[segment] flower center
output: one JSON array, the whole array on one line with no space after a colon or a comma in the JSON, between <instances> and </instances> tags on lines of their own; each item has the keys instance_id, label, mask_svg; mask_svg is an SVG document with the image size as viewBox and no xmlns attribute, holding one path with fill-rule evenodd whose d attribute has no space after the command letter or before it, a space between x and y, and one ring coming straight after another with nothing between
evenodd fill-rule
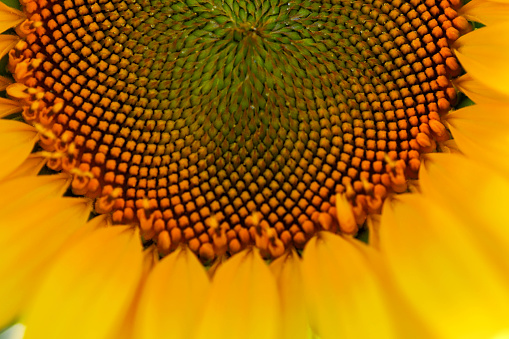
<instances>
[{"instance_id":1,"label":"flower center","mask_svg":"<svg viewBox=\"0 0 509 339\"><path fill-rule=\"evenodd\" d=\"M24 84L22 94L12 90L10 94L26 102L23 118L39 127L42 147L51 153L49 167L73 173L73 192L96 199L96 212L111 213L114 222L139 224L145 239L155 241L163 255L184 242L205 261L227 252L234 253L250 245L258 246L266 256L278 257L289 247L301 248L318 229L355 233L367 214L379 212L387 193L406 191L406 178L417 176L420 153L434 151L435 142L449 138L439 118L453 105L457 94L448 80L462 71L448 46L466 27L466 21L454 12L460 1L374 0L355 1L273 0L243 1L223 0L152 1L146 0L25 0L23 4L29 20L18 30L24 38L10 54L10 68L19 84ZM347 201L356 222L343 220L343 202Z\"/></svg>"}]
</instances>

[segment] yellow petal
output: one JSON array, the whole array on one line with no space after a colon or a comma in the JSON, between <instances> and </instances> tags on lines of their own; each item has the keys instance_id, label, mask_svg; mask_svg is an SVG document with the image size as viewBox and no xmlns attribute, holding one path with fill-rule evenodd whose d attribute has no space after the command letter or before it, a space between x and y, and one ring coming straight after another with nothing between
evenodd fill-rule
<instances>
[{"instance_id":1,"label":"yellow petal","mask_svg":"<svg viewBox=\"0 0 509 339\"><path fill-rule=\"evenodd\" d=\"M20 11L10 7L6 5L2 2L0 2L0 34L10 28L14 27L21 23L25 19L25 15Z\"/></svg>"},{"instance_id":2,"label":"yellow petal","mask_svg":"<svg viewBox=\"0 0 509 339\"><path fill-rule=\"evenodd\" d=\"M509 103L509 95L501 93L495 89L487 86L480 82L475 79L468 73L460 77L452 80L453 84L462 92L466 95L473 101L478 104L490 104L505 103Z\"/></svg>"},{"instance_id":3,"label":"yellow petal","mask_svg":"<svg viewBox=\"0 0 509 339\"><path fill-rule=\"evenodd\" d=\"M0 274L0 299L4 300L0 309L0 328L14 319L29 299L49 262L60 249L68 237L86 222L92 206L87 199L53 198L38 203L26 206L20 213L7 215L3 213L0 223Z\"/></svg>"},{"instance_id":4,"label":"yellow petal","mask_svg":"<svg viewBox=\"0 0 509 339\"><path fill-rule=\"evenodd\" d=\"M0 35L0 58L3 58L16 44L20 39L17 35L11 35L4 34ZM0 18L0 32L4 26L2 21ZM1 4L3 5L4 4L0 2L0 4ZM0 5L0 6L0 10L2 6Z\"/></svg>"},{"instance_id":5,"label":"yellow petal","mask_svg":"<svg viewBox=\"0 0 509 339\"><path fill-rule=\"evenodd\" d=\"M509 63L506 62L509 60L509 23L504 23L485 27L473 31L459 38L453 45L455 54L465 70L474 78L478 81L489 87L493 88L506 95L509 95L509 83L505 80L509 78Z\"/></svg>"},{"instance_id":6,"label":"yellow petal","mask_svg":"<svg viewBox=\"0 0 509 339\"><path fill-rule=\"evenodd\" d=\"M269 266L276 278L280 297L281 307L281 334L278 338L285 339L300 339L311 338L312 336L303 296L304 290L302 282L301 263L300 259L295 251L290 251L273 261Z\"/></svg>"},{"instance_id":7,"label":"yellow petal","mask_svg":"<svg viewBox=\"0 0 509 339\"><path fill-rule=\"evenodd\" d=\"M7 87L13 83L11 79L1 76L0 77L0 89L1 91L6 90Z\"/></svg>"},{"instance_id":8,"label":"yellow petal","mask_svg":"<svg viewBox=\"0 0 509 339\"><path fill-rule=\"evenodd\" d=\"M327 232L323 232L310 240L303 253L303 279L310 320L313 328L320 338L324 339L347 338L394 338L394 326L387 304L384 298L383 283L369 261L373 254L367 246L362 244L353 245L352 242Z\"/></svg>"},{"instance_id":9,"label":"yellow petal","mask_svg":"<svg viewBox=\"0 0 509 339\"><path fill-rule=\"evenodd\" d=\"M33 204L50 197L55 197L63 195L70 183L70 177L65 174L59 174L55 175L34 176L26 177L21 177L0 182L0 215L6 217L7 214L17 213Z\"/></svg>"},{"instance_id":10,"label":"yellow petal","mask_svg":"<svg viewBox=\"0 0 509 339\"><path fill-rule=\"evenodd\" d=\"M42 167L46 164L47 158L37 153L31 153L24 162L2 180L5 181L12 180L20 177L33 176L37 175L41 171Z\"/></svg>"},{"instance_id":11,"label":"yellow petal","mask_svg":"<svg viewBox=\"0 0 509 339\"><path fill-rule=\"evenodd\" d=\"M414 307L415 311L433 333L432 338L490 338L507 324L507 312L509 308L507 282L504 278L505 272L499 269L480 252L477 240L462 230L463 224L452 214L448 211L449 206L440 207L432 200L416 193L398 197L398 201L386 201L382 215L381 232L381 247L398 289Z\"/></svg>"},{"instance_id":12,"label":"yellow petal","mask_svg":"<svg viewBox=\"0 0 509 339\"><path fill-rule=\"evenodd\" d=\"M89 219L86 223L70 236L69 236L64 245L62 250L65 250L72 247L76 245L75 244L80 242L83 238L88 236L95 231L108 227L112 226L111 219L111 215L102 214L104 215L99 215Z\"/></svg>"},{"instance_id":13,"label":"yellow petal","mask_svg":"<svg viewBox=\"0 0 509 339\"><path fill-rule=\"evenodd\" d=\"M509 15L509 2L504 3L502 2L483 0L473 0L462 6L458 13L467 19L473 21L482 23L486 25L490 25L499 23L503 22L507 22Z\"/></svg>"},{"instance_id":14,"label":"yellow petal","mask_svg":"<svg viewBox=\"0 0 509 339\"><path fill-rule=\"evenodd\" d=\"M21 122L9 120L0 120L0 165L0 179L9 174L26 160L32 150L37 139L37 133L33 127Z\"/></svg>"},{"instance_id":15,"label":"yellow petal","mask_svg":"<svg viewBox=\"0 0 509 339\"><path fill-rule=\"evenodd\" d=\"M437 154L427 156L420 174L424 194L441 205L445 206L463 222L462 231L476 238L479 246L483 245L483 252L493 255L491 261L500 261L499 265L505 266L509 271L509 265L505 259L509 254L509 216L507 212L507 201L506 196L509 191L509 183L508 178L490 170L484 166L459 155L449 156ZM442 189L447 186L447 190Z\"/></svg>"},{"instance_id":16,"label":"yellow petal","mask_svg":"<svg viewBox=\"0 0 509 339\"><path fill-rule=\"evenodd\" d=\"M189 338L192 330L203 309L210 283L203 266L188 248L182 248L165 257L157 264L148 277L142 293L136 314L134 330L134 338Z\"/></svg>"},{"instance_id":17,"label":"yellow petal","mask_svg":"<svg viewBox=\"0 0 509 339\"><path fill-rule=\"evenodd\" d=\"M113 331L109 338L138 339L134 333L134 327L140 298L145 286L146 279L159 260L159 255L156 245L151 245L143 251L143 261L142 272L140 282L137 288L134 299L128 309L126 316L118 328L113 330Z\"/></svg>"},{"instance_id":18,"label":"yellow petal","mask_svg":"<svg viewBox=\"0 0 509 339\"><path fill-rule=\"evenodd\" d=\"M4 98L0 98L0 118L3 118L15 113L21 112L22 108L22 107L18 102L8 99ZM3 87L3 77L0 77L0 90L4 90L7 86Z\"/></svg>"},{"instance_id":19,"label":"yellow petal","mask_svg":"<svg viewBox=\"0 0 509 339\"><path fill-rule=\"evenodd\" d=\"M275 280L269 269L256 250L250 249L239 253L230 258L226 263L219 267L213 279L203 318L197 332L196 338L205 339L213 338L232 339L242 338L247 339L265 339L278 338L280 319L279 298Z\"/></svg>"},{"instance_id":20,"label":"yellow petal","mask_svg":"<svg viewBox=\"0 0 509 339\"><path fill-rule=\"evenodd\" d=\"M25 339L39 338L66 339L95 339L108 338L113 328L118 328L133 297L140 278L142 266L142 249L138 231L131 227L115 226L101 229L86 237L72 248L61 254L52 266L25 317L22 321L27 327Z\"/></svg>"},{"instance_id":21,"label":"yellow petal","mask_svg":"<svg viewBox=\"0 0 509 339\"><path fill-rule=\"evenodd\" d=\"M500 104L494 105L475 105L466 107L450 113L443 118L445 120L457 144L462 152L471 158L498 169L503 173L509 174L509 103L504 105Z\"/></svg>"},{"instance_id":22,"label":"yellow petal","mask_svg":"<svg viewBox=\"0 0 509 339\"><path fill-rule=\"evenodd\" d=\"M369 242L370 246L376 249L379 249L380 245L379 246L380 239L379 241L380 234L379 236L380 222L380 215L370 215L367 219L367 225L369 233L369 239L368 244Z\"/></svg>"}]
</instances>

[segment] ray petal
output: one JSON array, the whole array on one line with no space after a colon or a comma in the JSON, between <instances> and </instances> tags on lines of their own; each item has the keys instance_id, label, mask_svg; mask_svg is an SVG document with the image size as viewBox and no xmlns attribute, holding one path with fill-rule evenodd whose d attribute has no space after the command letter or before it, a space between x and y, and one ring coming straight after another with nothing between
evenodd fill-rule
<instances>
[{"instance_id":1,"label":"ray petal","mask_svg":"<svg viewBox=\"0 0 509 339\"><path fill-rule=\"evenodd\" d=\"M0 276L4 277L0 281L0 298L4 301L0 310L0 327L13 320L19 313L32 295L47 265L71 234L84 225L90 212L91 204L87 199L52 198L39 203L26 206L21 213L7 215L3 214L0 224Z\"/></svg>"},{"instance_id":2,"label":"ray petal","mask_svg":"<svg viewBox=\"0 0 509 339\"><path fill-rule=\"evenodd\" d=\"M149 276L141 296L136 314L134 334L135 338L163 338L167 337L182 338L188 338L194 328L196 319L200 316L210 283L203 266L188 248L181 248L162 259L156 266Z\"/></svg>"},{"instance_id":3,"label":"ray petal","mask_svg":"<svg viewBox=\"0 0 509 339\"><path fill-rule=\"evenodd\" d=\"M97 230L60 255L51 268L26 315L23 320L27 327L25 339L38 338L74 338L78 339L93 338L108 338L111 331L119 326L134 295L140 279L142 267L142 249L138 231L129 226L116 226Z\"/></svg>"},{"instance_id":4,"label":"ray petal","mask_svg":"<svg viewBox=\"0 0 509 339\"><path fill-rule=\"evenodd\" d=\"M278 338L280 319L280 308L276 282L271 272L256 250L250 249L239 253L230 258L226 263L219 267L213 279L203 318L198 328L196 337L201 339L216 338L232 339L236 338L255 339L262 338L267 339Z\"/></svg>"},{"instance_id":5,"label":"ray petal","mask_svg":"<svg viewBox=\"0 0 509 339\"><path fill-rule=\"evenodd\" d=\"M270 265L271 270L275 276L278 286L281 302L281 312L282 316L281 321L281 327L282 333L280 339L300 339L311 338L311 330L305 306L304 297L304 290L302 282L301 261L298 255L295 251L290 251L272 262Z\"/></svg>"},{"instance_id":6,"label":"ray petal","mask_svg":"<svg viewBox=\"0 0 509 339\"><path fill-rule=\"evenodd\" d=\"M395 201L386 202L382 213L381 234L381 246L390 271L399 291L413 306L415 311L433 334L428 337L439 338L490 338L507 324L506 316L509 294L505 272L497 267L479 250L478 241L462 229L466 225L449 211L447 206L439 206L432 200L417 194L408 194Z\"/></svg>"},{"instance_id":7,"label":"ray petal","mask_svg":"<svg viewBox=\"0 0 509 339\"><path fill-rule=\"evenodd\" d=\"M482 0L473 0L462 6L458 13L467 19L471 21L479 22L487 25L498 24L496 23L506 22L509 15L509 2L502 2Z\"/></svg>"},{"instance_id":8,"label":"ray petal","mask_svg":"<svg viewBox=\"0 0 509 339\"><path fill-rule=\"evenodd\" d=\"M355 337L364 338L389 338L394 337L394 325L383 292L383 283L374 268L370 263L371 249L361 244L354 245L352 242L327 232L322 232L316 237L310 240L303 253L303 280L310 319L313 328L322 339L345 338ZM369 319L369 326L365 325L365 320Z\"/></svg>"},{"instance_id":9,"label":"ray petal","mask_svg":"<svg viewBox=\"0 0 509 339\"><path fill-rule=\"evenodd\" d=\"M428 157L421 172L421 177L423 193L438 203L445 206L449 203L449 210L455 213L465 224L462 228L463 232L470 232L479 242L485 244L485 251L493 255L492 260L509 269L509 264L504 260L509 254L509 232L507 228L509 224L509 216L506 212L507 206L506 194L509 190L509 180L507 176L503 176L489 169L483 164L459 155L449 155L436 154ZM465 198L464 192L468 192L469 198ZM443 189L446 184L447 190Z\"/></svg>"},{"instance_id":10,"label":"ray petal","mask_svg":"<svg viewBox=\"0 0 509 339\"><path fill-rule=\"evenodd\" d=\"M473 78L470 74L466 73L466 74L458 78L452 80L453 84L462 92L466 95L473 101L478 104L482 104L509 103L509 95L507 94L501 93L495 89L487 86Z\"/></svg>"},{"instance_id":11,"label":"ray petal","mask_svg":"<svg viewBox=\"0 0 509 339\"><path fill-rule=\"evenodd\" d=\"M10 174L3 178L3 181L6 181L21 177L34 176L38 174L46 163L47 162L47 158L37 153L31 153L23 163L10 173Z\"/></svg>"},{"instance_id":12,"label":"ray petal","mask_svg":"<svg viewBox=\"0 0 509 339\"><path fill-rule=\"evenodd\" d=\"M64 174L56 175L34 176L28 177L21 177L0 182L0 212L5 218L7 214L17 213L15 209L21 209L29 207L33 204L48 198L60 196L66 191L70 183L70 179L68 175Z\"/></svg>"},{"instance_id":13,"label":"ray petal","mask_svg":"<svg viewBox=\"0 0 509 339\"><path fill-rule=\"evenodd\" d=\"M462 152L468 156L494 168L499 169L502 173L509 174L509 104L473 105L452 112L445 116L444 119L450 129L454 139Z\"/></svg>"},{"instance_id":14,"label":"ray petal","mask_svg":"<svg viewBox=\"0 0 509 339\"><path fill-rule=\"evenodd\" d=\"M141 295L146 285L146 281L149 274L159 261L159 255L156 245L152 245L143 251L143 263L141 279L134 298L123 321L117 329L114 329L110 338L135 339L139 339L135 335L134 328L136 321L136 315L138 312L139 303Z\"/></svg>"},{"instance_id":15,"label":"ray petal","mask_svg":"<svg viewBox=\"0 0 509 339\"><path fill-rule=\"evenodd\" d=\"M6 77L2 76L0 76L0 89L1 91L6 90L7 87L13 83L12 80Z\"/></svg>"},{"instance_id":16,"label":"ray petal","mask_svg":"<svg viewBox=\"0 0 509 339\"><path fill-rule=\"evenodd\" d=\"M26 160L32 150L37 139L37 132L33 127L21 122L8 120L0 120L0 165L0 179L9 174Z\"/></svg>"},{"instance_id":17,"label":"ray petal","mask_svg":"<svg viewBox=\"0 0 509 339\"><path fill-rule=\"evenodd\" d=\"M24 13L16 9L10 7L6 5L2 2L0 2L0 13L1 17L0 22L0 34L10 28L14 27L22 22L25 18Z\"/></svg>"},{"instance_id":18,"label":"ray petal","mask_svg":"<svg viewBox=\"0 0 509 339\"><path fill-rule=\"evenodd\" d=\"M18 36L14 35L13 35L4 34L0 35L0 58L3 58L16 44L20 39ZM0 30L2 30L2 20L0 20Z\"/></svg>"},{"instance_id":19,"label":"ray petal","mask_svg":"<svg viewBox=\"0 0 509 339\"><path fill-rule=\"evenodd\" d=\"M455 51L455 54L465 70L474 78L485 85L494 89L506 95L509 95L509 85L506 80L509 78L509 65L507 61L509 58L509 22L499 24L485 27L473 31L459 38L452 46Z\"/></svg>"},{"instance_id":20,"label":"ray petal","mask_svg":"<svg viewBox=\"0 0 509 339\"><path fill-rule=\"evenodd\" d=\"M8 116L12 114L20 112L22 110L22 106L17 102L16 101L4 98L0 98L0 118L3 118ZM2 77L0 77L0 90L4 90L7 86L3 88L2 87Z\"/></svg>"}]
</instances>

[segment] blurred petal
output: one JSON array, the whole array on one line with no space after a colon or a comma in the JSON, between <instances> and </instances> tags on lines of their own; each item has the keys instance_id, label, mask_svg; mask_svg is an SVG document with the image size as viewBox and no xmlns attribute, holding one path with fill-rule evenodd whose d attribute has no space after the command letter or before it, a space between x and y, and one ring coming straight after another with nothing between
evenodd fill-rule
<instances>
[{"instance_id":1,"label":"blurred petal","mask_svg":"<svg viewBox=\"0 0 509 339\"><path fill-rule=\"evenodd\" d=\"M14 82L10 79L2 76L0 76L0 89L1 91L6 90L7 87L13 83Z\"/></svg>"},{"instance_id":2,"label":"blurred petal","mask_svg":"<svg viewBox=\"0 0 509 339\"><path fill-rule=\"evenodd\" d=\"M88 222L81 227L68 238L65 243L63 249L64 250L71 248L77 243L81 241L85 237L89 235L93 232L103 228L111 226L111 221L109 215L99 215L89 219Z\"/></svg>"},{"instance_id":3,"label":"blurred petal","mask_svg":"<svg viewBox=\"0 0 509 339\"><path fill-rule=\"evenodd\" d=\"M26 160L32 150L37 139L37 131L31 126L21 122L10 120L0 120L0 165L0 179L9 174Z\"/></svg>"},{"instance_id":4,"label":"blurred petal","mask_svg":"<svg viewBox=\"0 0 509 339\"><path fill-rule=\"evenodd\" d=\"M509 174L509 104L503 104L481 105L479 104L466 107L447 114L444 118L457 144L462 152L471 158L498 169L503 173Z\"/></svg>"},{"instance_id":5,"label":"blurred petal","mask_svg":"<svg viewBox=\"0 0 509 339\"><path fill-rule=\"evenodd\" d=\"M400 292L406 297L420 317L434 333L431 338L490 338L507 324L506 316L509 306L508 299L507 280L502 279L505 273L496 269L492 263L479 251L475 238L470 237L462 230L463 224L445 208L438 206L431 200L417 194L400 196L396 201L386 201L382 215L381 234L381 245L389 268Z\"/></svg>"},{"instance_id":6,"label":"blurred petal","mask_svg":"<svg viewBox=\"0 0 509 339\"><path fill-rule=\"evenodd\" d=\"M19 102L12 100L4 98L0 98L0 118L6 117L14 113L21 112L22 110L22 106ZM1 77L0 78L0 90L4 90L8 86L3 87L6 82L5 78Z\"/></svg>"},{"instance_id":7,"label":"blurred petal","mask_svg":"<svg viewBox=\"0 0 509 339\"><path fill-rule=\"evenodd\" d=\"M143 263L141 279L134 297L130 306L124 319L118 328L114 329L109 337L112 338L133 339L137 338L134 333L134 329L139 301L142 293L145 287L146 279L159 260L159 255L156 245L152 245L143 251Z\"/></svg>"},{"instance_id":8,"label":"blurred petal","mask_svg":"<svg viewBox=\"0 0 509 339\"><path fill-rule=\"evenodd\" d=\"M187 247L179 249L165 257L158 263L149 275L141 295L135 318L134 338L189 338L203 309L210 283L204 267Z\"/></svg>"},{"instance_id":9,"label":"blurred petal","mask_svg":"<svg viewBox=\"0 0 509 339\"><path fill-rule=\"evenodd\" d=\"M484 104L509 103L509 94L505 94L501 93L495 89L487 86L473 78L470 74L466 74L452 80L453 84L463 93L468 96L471 100L478 104Z\"/></svg>"},{"instance_id":10,"label":"blurred petal","mask_svg":"<svg viewBox=\"0 0 509 339\"><path fill-rule=\"evenodd\" d=\"M140 278L142 266L142 249L138 230L131 227L121 226L113 226L96 231L59 256L50 270L24 320L27 327L25 339L39 338L68 339L109 338L109 333L119 326L133 297Z\"/></svg>"},{"instance_id":11,"label":"blurred petal","mask_svg":"<svg viewBox=\"0 0 509 339\"><path fill-rule=\"evenodd\" d=\"M1 35L0 36L0 58L3 58L16 44L21 39L16 35L3 34ZM0 20L0 30L2 33L5 29L3 28L9 25L5 23L2 19L4 18L3 13ZM0 2L0 13L1 13L2 6L4 4Z\"/></svg>"},{"instance_id":12,"label":"blurred petal","mask_svg":"<svg viewBox=\"0 0 509 339\"><path fill-rule=\"evenodd\" d=\"M380 235L379 236L380 228L380 215L369 215L366 222L369 232L369 240L368 242L370 246L376 249L380 249L380 239L379 241Z\"/></svg>"},{"instance_id":13,"label":"blurred petal","mask_svg":"<svg viewBox=\"0 0 509 339\"><path fill-rule=\"evenodd\" d=\"M32 153L26 158L24 162L3 179L3 181L11 180L16 178L28 176L34 176L38 174L48 159L36 153Z\"/></svg>"},{"instance_id":14,"label":"blurred petal","mask_svg":"<svg viewBox=\"0 0 509 339\"><path fill-rule=\"evenodd\" d=\"M46 266L55 255L69 236L86 222L91 208L89 201L85 199L63 198L52 198L25 207L22 212L8 215L4 213L0 222L0 275L0 297L3 301L0 311L0 327L13 320L19 313L34 292Z\"/></svg>"},{"instance_id":15,"label":"blurred petal","mask_svg":"<svg viewBox=\"0 0 509 339\"><path fill-rule=\"evenodd\" d=\"M0 13L1 17L0 22L0 33L6 30L19 24L25 19L25 15L20 11L10 7L1 2L0 3Z\"/></svg>"},{"instance_id":16,"label":"blurred petal","mask_svg":"<svg viewBox=\"0 0 509 339\"><path fill-rule=\"evenodd\" d=\"M351 241L327 232L323 232L310 240L304 251L302 264L304 285L310 320L314 330L322 339L349 338L389 338L394 337L393 321L384 298L383 284L370 262L372 256L371 249L360 243L354 245Z\"/></svg>"},{"instance_id":17,"label":"blurred petal","mask_svg":"<svg viewBox=\"0 0 509 339\"><path fill-rule=\"evenodd\" d=\"M312 335L306 310L304 296L304 290L302 282L301 263L300 259L295 251L291 251L274 260L269 266L276 278L281 302L281 332L280 339L300 339L311 338Z\"/></svg>"},{"instance_id":18,"label":"blurred petal","mask_svg":"<svg viewBox=\"0 0 509 339\"><path fill-rule=\"evenodd\" d=\"M509 46L509 23L505 23L484 27L473 31L459 38L453 45L456 56L466 71L474 78L485 85L494 89L506 95L509 95L509 83L506 81L509 77Z\"/></svg>"},{"instance_id":19,"label":"blurred petal","mask_svg":"<svg viewBox=\"0 0 509 339\"><path fill-rule=\"evenodd\" d=\"M464 17L469 20L482 23L486 25L490 25L508 21L509 13L509 3L505 3L501 2L484 0L473 0L462 6L458 14L462 15Z\"/></svg>"},{"instance_id":20,"label":"blurred petal","mask_svg":"<svg viewBox=\"0 0 509 339\"><path fill-rule=\"evenodd\" d=\"M208 339L213 338L231 339L241 338L264 339L279 338L280 308L276 282L271 272L256 250L249 249L232 256L226 263L219 267L213 279L203 318L199 326L196 338Z\"/></svg>"},{"instance_id":21,"label":"blurred petal","mask_svg":"<svg viewBox=\"0 0 509 339\"><path fill-rule=\"evenodd\" d=\"M26 177L17 178L12 180L0 182L0 213L5 217L9 214L15 213L19 210L22 211L32 204L40 201L46 198L53 197L62 196L70 184L70 179L68 175L64 174L51 175Z\"/></svg>"},{"instance_id":22,"label":"blurred petal","mask_svg":"<svg viewBox=\"0 0 509 339\"><path fill-rule=\"evenodd\" d=\"M507 211L507 202L506 195L509 190L509 182L507 177L503 177L491 171L483 165L458 155L450 156L436 154L428 156L421 171L421 178L423 189L423 193L453 213L463 224L460 231L471 236L476 239L476 244L484 246L483 252L492 254L491 261L509 269L509 264L506 259L509 255L509 215ZM445 191L443 187L449 188ZM469 193L465 197L465 192Z\"/></svg>"}]
</instances>

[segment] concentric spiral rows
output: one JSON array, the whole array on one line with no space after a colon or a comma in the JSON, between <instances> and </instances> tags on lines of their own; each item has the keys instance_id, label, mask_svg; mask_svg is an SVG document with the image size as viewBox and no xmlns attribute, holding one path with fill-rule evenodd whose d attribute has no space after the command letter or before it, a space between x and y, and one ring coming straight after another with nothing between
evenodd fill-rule
<instances>
[{"instance_id":1,"label":"concentric spiral rows","mask_svg":"<svg viewBox=\"0 0 509 339\"><path fill-rule=\"evenodd\" d=\"M435 142L449 138L439 116L454 104L456 94L449 80L462 71L448 46L469 28L467 21L455 13L461 1L410 0L263 1L203 0L171 1L126 0L26 0L23 4L29 20L19 29L25 37L10 55L10 67L20 85L9 94L27 102L24 118L38 127L43 136L40 143L49 153L51 168L72 172L74 193L96 198L96 212L111 213L115 222L140 224L145 239L155 241L163 255L185 241L205 262L227 252L234 253L254 243L266 256L279 257L290 246L301 248L318 229L356 233L357 228L342 220L340 201L348 201L358 225L362 223L368 213L378 212L387 193L405 191L407 177L415 177L420 165L420 153L434 150Z\"/></svg>"}]
</instances>

